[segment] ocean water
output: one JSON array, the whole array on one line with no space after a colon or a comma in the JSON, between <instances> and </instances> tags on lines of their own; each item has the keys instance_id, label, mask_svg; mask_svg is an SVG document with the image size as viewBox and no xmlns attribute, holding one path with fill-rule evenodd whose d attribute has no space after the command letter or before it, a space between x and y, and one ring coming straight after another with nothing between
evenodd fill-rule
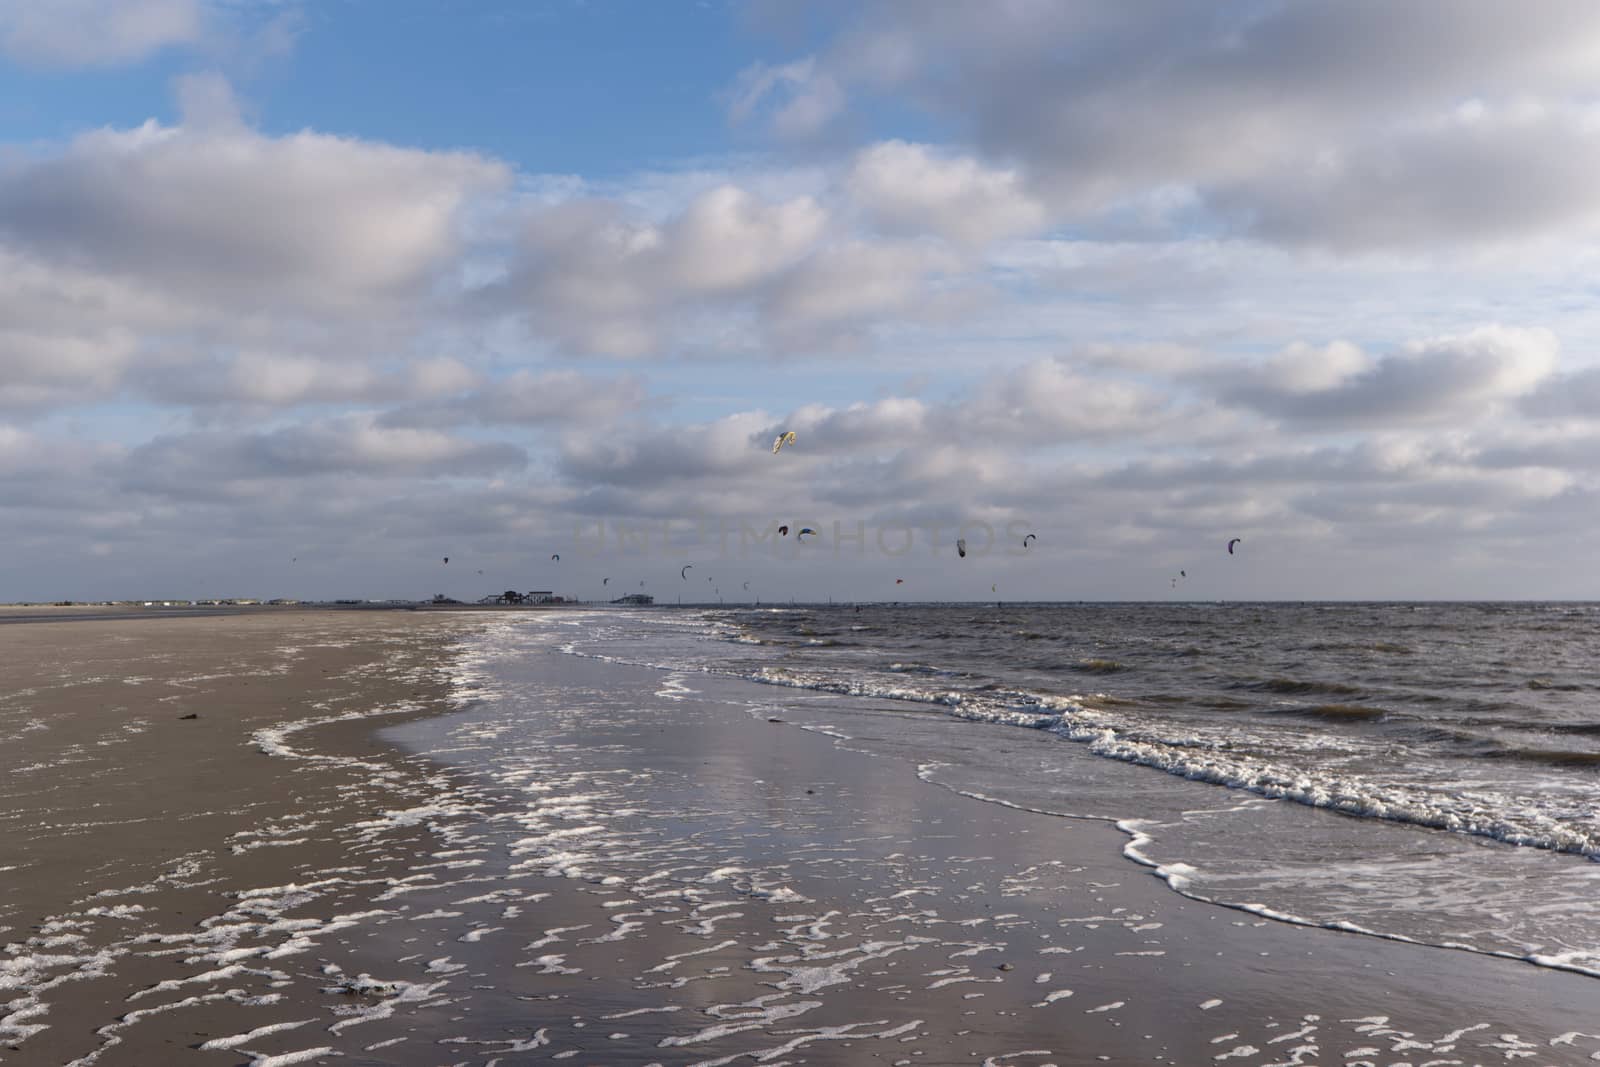
<instances>
[{"instance_id":1,"label":"ocean water","mask_svg":"<svg viewBox=\"0 0 1600 1067\"><path fill-rule=\"evenodd\" d=\"M563 652L670 670L725 675L761 684L772 706L802 706L852 745L914 762L922 776L971 800L1116 822L1127 836L1127 859L1152 868L1179 893L1280 919L1525 959L1536 964L1600 974L1600 652L1600 605L1584 604L969 604L650 609L601 613L563 620Z\"/></svg>"}]
</instances>

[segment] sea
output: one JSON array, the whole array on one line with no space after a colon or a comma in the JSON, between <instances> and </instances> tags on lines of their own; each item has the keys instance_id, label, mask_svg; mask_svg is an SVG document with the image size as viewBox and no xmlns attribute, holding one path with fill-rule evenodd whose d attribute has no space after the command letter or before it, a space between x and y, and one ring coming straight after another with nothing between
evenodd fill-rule
<instances>
[{"instance_id":1,"label":"sea","mask_svg":"<svg viewBox=\"0 0 1600 1067\"><path fill-rule=\"evenodd\" d=\"M1535 965L1600 974L1600 603L957 603L645 608L576 614L502 640L551 642L563 654L647 667L678 676L723 676L751 683L753 711L804 711L842 744L907 761L921 777L971 801L1113 823L1126 835L1126 860L1164 879L1173 892L1278 920L1522 959Z\"/></svg>"}]
</instances>

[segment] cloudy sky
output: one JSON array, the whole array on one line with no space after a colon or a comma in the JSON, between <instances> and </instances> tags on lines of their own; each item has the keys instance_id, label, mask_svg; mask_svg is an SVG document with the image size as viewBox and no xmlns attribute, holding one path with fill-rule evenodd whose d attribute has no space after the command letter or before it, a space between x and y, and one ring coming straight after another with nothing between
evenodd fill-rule
<instances>
[{"instance_id":1,"label":"cloudy sky","mask_svg":"<svg viewBox=\"0 0 1600 1067\"><path fill-rule=\"evenodd\" d=\"M471 597L507 587L699 597L902 598L1126 599L1600 597L1600 9L1591 2L1328 3L839 2L551 0L0 0L0 600L144 596ZM779 522L819 531L803 545L762 535ZM773 435L793 429L798 442L774 457Z\"/></svg>"}]
</instances>

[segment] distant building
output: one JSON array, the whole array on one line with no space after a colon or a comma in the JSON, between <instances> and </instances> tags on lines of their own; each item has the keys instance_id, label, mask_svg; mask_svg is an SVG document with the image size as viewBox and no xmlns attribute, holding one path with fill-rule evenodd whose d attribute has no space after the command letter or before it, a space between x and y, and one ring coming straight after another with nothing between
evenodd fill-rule
<instances>
[{"instance_id":1,"label":"distant building","mask_svg":"<svg viewBox=\"0 0 1600 1067\"><path fill-rule=\"evenodd\" d=\"M652 605L654 601L653 596L645 594L639 594L635 593L625 595L612 601L613 604L633 606L643 606Z\"/></svg>"},{"instance_id":2,"label":"distant building","mask_svg":"<svg viewBox=\"0 0 1600 1067\"><path fill-rule=\"evenodd\" d=\"M543 604L556 602L557 599L552 591L529 591L523 595L522 603L529 604Z\"/></svg>"}]
</instances>

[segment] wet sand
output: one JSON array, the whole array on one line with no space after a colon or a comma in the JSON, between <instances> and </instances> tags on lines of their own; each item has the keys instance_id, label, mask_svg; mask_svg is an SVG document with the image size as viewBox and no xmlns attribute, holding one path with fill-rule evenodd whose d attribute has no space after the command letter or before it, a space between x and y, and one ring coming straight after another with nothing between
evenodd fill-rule
<instances>
[{"instance_id":1,"label":"wet sand","mask_svg":"<svg viewBox=\"0 0 1600 1067\"><path fill-rule=\"evenodd\" d=\"M229 1062L190 1048L234 1025L242 1003L271 993L272 975L235 969L211 981L192 981L196 973L223 971L264 935L215 921L239 905L241 891L302 881L304 871L337 866L345 845L338 828L411 795L402 767L386 779L369 768L348 768L340 760L393 760L358 717L315 729L319 750L331 756L314 767L262 753L257 731L375 711L422 716L451 707L450 649L453 635L474 625L469 616L278 611L211 617L59 621L0 629L0 940L0 1062L56 1065L99 1054L101 1063ZM314 939L316 917L338 913L342 887L331 885L305 895L303 929ZM187 1010L125 1020L130 1013L196 997ZM175 995L149 993L163 982L177 982Z\"/></svg>"},{"instance_id":2,"label":"wet sand","mask_svg":"<svg viewBox=\"0 0 1600 1067\"><path fill-rule=\"evenodd\" d=\"M598 1064L1086 1064L1111 1063L1582 1064L1600 1049L1600 1037L1582 1034L1600 989L1592 979L1503 960L1300 927L1187 900L1122 855L1131 838L1113 825L1025 812L958 796L923 779L917 766L871 753L870 734L894 730L904 713L863 702L846 715L819 716L815 704L697 673L679 675L543 654L510 673L519 699L384 732L474 772L474 813L439 820L446 855L475 865L414 883L405 915L384 923L363 957L376 972L441 999L360 1027L384 1063L567 1061ZM946 720L952 745L979 725Z\"/></svg>"},{"instance_id":3,"label":"wet sand","mask_svg":"<svg viewBox=\"0 0 1600 1067\"><path fill-rule=\"evenodd\" d=\"M306 615L6 629L0 743L8 771L0 824L6 953L0 960L4 1062L336 1064L1094 1064L1581 1064L1600 1052L1600 983L1527 964L1282 924L1184 899L1122 855L1130 837L1109 823L1057 818L960 797L870 743L901 715L862 701L843 715L739 682L611 665L543 651L502 666L454 662L455 636L514 623L480 616ZM502 683L502 697L452 711L451 684ZM950 722L950 744L982 725Z\"/></svg>"}]
</instances>

